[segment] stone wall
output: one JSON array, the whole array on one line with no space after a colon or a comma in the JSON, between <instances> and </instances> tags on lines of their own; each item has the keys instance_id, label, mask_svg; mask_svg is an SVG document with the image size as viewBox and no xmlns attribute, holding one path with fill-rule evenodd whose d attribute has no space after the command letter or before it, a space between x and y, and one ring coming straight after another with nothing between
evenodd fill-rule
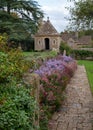
<instances>
[{"instance_id":1,"label":"stone wall","mask_svg":"<svg viewBox=\"0 0 93 130\"><path fill-rule=\"evenodd\" d=\"M48 38L49 40L49 50L50 50L54 49L52 48L59 49L60 43L61 40L59 36L45 36L41 37L35 37L35 50L41 51L39 50L46 50L45 47L45 39Z\"/></svg>"},{"instance_id":2,"label":"stone wall","mask_svg":"<svg viewBox=\"0 0 93 130\"><path fill-rule=\"evenodd\" d=\"M93 51L93 48L79 48L79 50L84 50Z\"/></svg>"},{"instance_id":3,"label":"stone wall","mask_svg":"<svg viewBox=\"0 0 93 130\"><path fill-rule=\"evenodd\" d=\"M34 123L38 128L39 126L39 115L40 117L39 110L39 95L40 89L39 91L40 87L40 79L39 75L30 73L26 73L25 75L24 73L23 79L26 85L28 85L31 89L31 96L33 96L35 98L37 106L37 112L35 109L34 114L34 118L33 116Z\"/></svg>"}]
</instances>

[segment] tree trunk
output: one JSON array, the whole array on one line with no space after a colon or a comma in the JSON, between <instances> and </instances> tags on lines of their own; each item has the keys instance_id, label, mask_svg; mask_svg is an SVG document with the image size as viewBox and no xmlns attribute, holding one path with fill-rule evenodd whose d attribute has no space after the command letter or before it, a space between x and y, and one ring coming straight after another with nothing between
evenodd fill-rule
<instances>
[{"instance_id":1,"label":"tree trunk","mask_svg":"<svg viewBox=\"0 0 93 130\"><path fill-rule=\"evenodd\" d=\"M10 4L11 3L7 2L7 13L10 14Z\"/></svg>"}]
</instances>

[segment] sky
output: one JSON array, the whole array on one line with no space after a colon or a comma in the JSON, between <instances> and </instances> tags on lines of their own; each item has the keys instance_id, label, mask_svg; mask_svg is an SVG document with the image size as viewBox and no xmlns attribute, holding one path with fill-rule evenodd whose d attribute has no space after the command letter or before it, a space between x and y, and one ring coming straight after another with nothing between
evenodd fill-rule
<instances>
[{"instance_id":1,"label":"sky","mask_svg":"<svg viewBox=\"0 0 93 130\"><path fill-rule=\"evenodd\" d=\"M65 18L70 16L69 11L64 7L69 7L73 5L73 3L71 2L67 2L71 0L36 0L41 7L40 7L44 12L44 20L47 21L47 17L49 17L50 20L53 25L59 33L63 31L65 31L63 30L67 28L66 27L68 24L68 20Z\"/></svg>"}]
</instances>

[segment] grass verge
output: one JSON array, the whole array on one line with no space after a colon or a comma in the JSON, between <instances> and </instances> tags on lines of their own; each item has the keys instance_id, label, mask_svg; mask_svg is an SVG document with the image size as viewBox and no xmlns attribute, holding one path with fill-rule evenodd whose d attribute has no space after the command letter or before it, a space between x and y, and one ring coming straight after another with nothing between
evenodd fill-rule
<instances>
[{"instance_id":1,"label":"grass verge","mask_svg":"<svg viewBox=\"0 0 93 130\"><path fill-rule=\"evenodd\" d=\"M24 57L25 55L26 60L36 59L41 58L51 57L55 57L57 54L57 52L55 51L47 51L43 52L23 52Z\"/></svg>"},{"instance_id":2,"label":"grass verge","mask_svg":"<svg viewBox=\"0 0 93 130\"><path fill-rule=\"evenodd\" d=\"M78 63L80 65L84 65L86 69L87 74L90 85L92 93L93 95L93 61L81 60L79 60Z\"/></svg>"}]
</instances>

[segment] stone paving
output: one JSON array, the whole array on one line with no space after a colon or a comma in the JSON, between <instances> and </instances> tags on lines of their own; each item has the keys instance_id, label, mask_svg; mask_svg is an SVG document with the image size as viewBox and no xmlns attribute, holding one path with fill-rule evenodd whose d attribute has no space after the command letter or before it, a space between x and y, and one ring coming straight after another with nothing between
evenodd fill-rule
<instances>
[{"instance_id":1,"label":"stone paving","mask_svg":"<svg viewBox=\"0 0 93 130\"><path fill-rule=\"evenodd\" d=\"M49 130L93 130L92 126L93 122L93 98L91 93L90 88L86 74L85 67L83 66L78 66L77 70L74 75L70 82L67 86L66 91L66 98L64 103L60 109L59 112L55 113L52 118L49 122Z\"/></svg>"}]
</instances>

